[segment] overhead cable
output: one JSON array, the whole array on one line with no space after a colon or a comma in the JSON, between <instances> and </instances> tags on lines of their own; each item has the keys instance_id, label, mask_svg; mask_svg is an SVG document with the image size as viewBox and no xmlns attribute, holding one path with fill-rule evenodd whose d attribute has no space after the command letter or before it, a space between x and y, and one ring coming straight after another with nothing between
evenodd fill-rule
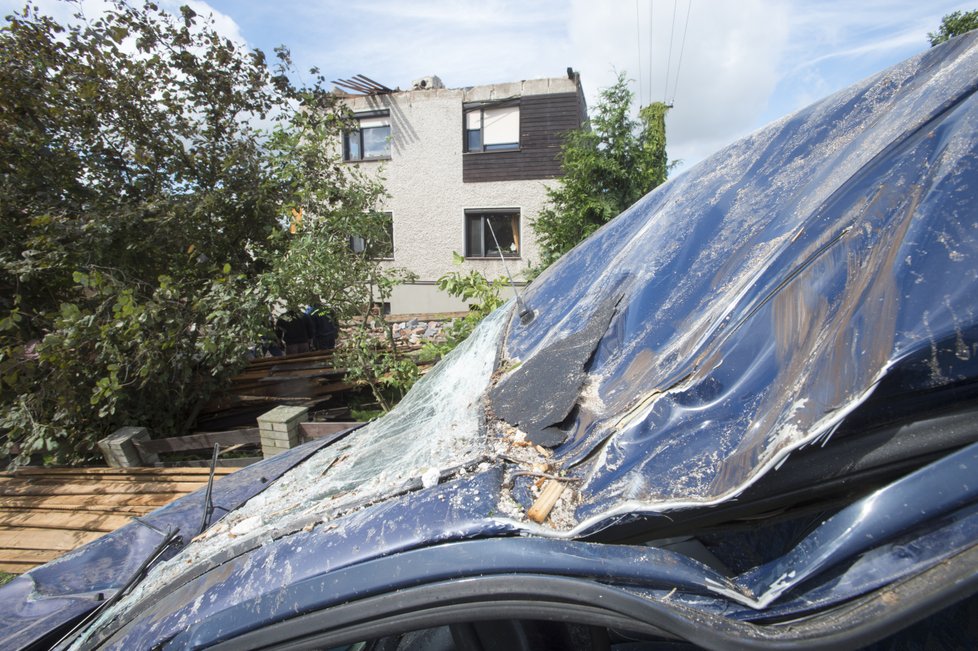
<instances>
[{"instance_id":1,"label":"overhead cable","mask_svg":"<svg viewBox=\"0 0 978 651\"><path fill-rule=\"evenodd\" d=\"M678 89L678 83L688 28L692 2L692 0L687 0L687 9L679 56L677 66L671 103L670 101L669 104L674 105Z\"/></svg>"},{"instance_id":2,"label":"overhead cable","mask_svg":"<svg viewBox=\"0 0 978 651\"><path fill-rule=\"evenodd\" d=\"M676 5L677 0L673 1L672 23L670 37L670 41L667 62L665 83L663 95L663 103L667 102L668 95L669 77L671 65L671 59L674 42L675 29Z\"/></svg>"},{"instance_id":3,"label":"overhead cable","mask_svg":"<svg viewBox=\"0 0 978 651\"><path fill-rule=\"evenodd\" d=\"M639 6L639 0L635 0L636 20L637 53L638 69L639 97L639 104L641 105L643 97L643 91L642 84L643 80L642 69L641 33ZM648 48L651 50L651 40ZM650 87L650 95L651 93L651 85Z\"/></svg>"}]
</instances>

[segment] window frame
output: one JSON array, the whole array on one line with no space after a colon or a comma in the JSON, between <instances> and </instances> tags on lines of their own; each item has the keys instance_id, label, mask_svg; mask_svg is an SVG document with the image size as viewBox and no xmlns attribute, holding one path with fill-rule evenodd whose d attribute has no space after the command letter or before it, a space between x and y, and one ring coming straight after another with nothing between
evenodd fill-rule
<instances>
[{"instance_id":1,"label":"window frame","mask_svg":"<svg viewBox=\"0 0 978 651\"><path fill-rule=\"evenodd\" d=\"M389 110L363 112L354 114L351 120L357 122L357 127L344 129L342 137L342 153L344 162L357 162L387 160L391 160L392 128ZM386 143L386 151L381 155L365 156L365 140L364 135L365 131L379 130L386 129L387 133L384 139ZM362 121L381 119L386 121L385 125L370 126L365 128L360 126ZM358 155L354 158L350 138L355 136Z\"/></svg>"},{"instance_id":2,"label":"window frame","mask_svg":"<svg viewBox=\"0 0 978 651\"><path fill-rule=\"evenodd\" d=\"M508 151L519 151L521 147L521 125L522 113L520 101L508 101L463 105L462 118L463 153L492 153ZM486 111L490 111L515 107L517 113L516 142L485 144ZM479 129L469 129L469 115L478 112ZM473 146L472 140L472 134L478 134L478 144Z\"/></svg>"},{"instance_id":3,"label":"window frame","mask_svg":"<svg viewBox=\"0 0 978 651\"><path fill-rule=\"evenodd\" d=\"M518 207L506 207L502 208L484 208L464 209L464 249L466 259L480 260L499 260L501 252L502 258L516 260L522 259L522 210ZM491 251L487 246L485 221L488 217L516 217L515 243L516 251L512 253ZM479 252L473 252L471 247L472 239L470 235L472 226L477 220L479 224L480 248ZM500 237L497 231L496 238ZM489 243L494 246L495 242Z\"/></svg>"}]
</instances>

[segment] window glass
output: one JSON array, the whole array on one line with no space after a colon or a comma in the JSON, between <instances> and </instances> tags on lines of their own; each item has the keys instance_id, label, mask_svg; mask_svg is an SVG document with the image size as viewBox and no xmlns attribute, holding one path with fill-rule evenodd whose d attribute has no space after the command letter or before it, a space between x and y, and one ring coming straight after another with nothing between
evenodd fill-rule
<instances>
[{"instance_id":1,"label":"window glass","mask_svg":"<svg viewBox=\"0 0 978 651\"><path fill-rule=\"evenodd\" d=\"M466 215L466 257L483 257L484 252L483 243L483 230L480 217L473 215Z\"/></svg>"},{"instance_id":2,"label":"window glass","mask_svg":"<svg viewBox=\"0 0 978 651\"><path fill-rule=\"evenodd\" d=\"M494 211L492 212L470 212L466 214L466 257L520 257L520 222L519 211Z\"/></svg>"},{"instance_id":3,"label":"window glass","mask_svg":"<svg viewBox=\"0 0 978 651\"><path fill-rule=\"evenodd\" d=\"M483 139L486 149L493 148L516 148L519 143L519 106L511 106L499 108L485 108L483 118L484 130Z\"/></svg>"},{"instance_id":4,"label":"window glass","mask_svg":"<svg viewBox=\"0 0 978 651\"><path fill-rule=\"evenodd\" d=\"M474 130L468 130L466 134L467 141L466 142L466 151L480 151L482 146L481 135L481 130L476 129Z\"/></svg>"},{"instance_id":5,"label":"window glass","mask_svg":"<svg viewBox=\"0 0 978 651\"><path fill-rule=\"evenodd\" d=\"M371 115L365 117L357 118L356 122L359 128L348 131L344 136L344 159L350 161L384 158L389 158L391 150L390 144L391 134L390 120L388 115Z\"/></svg>"},{"instance_id":6,"label":"window glass","mask_svg":"<svg viewBox=\"0 0 978 651\"><path fill-rule=\"evenodd\" d=\"M359 131L352 131L345 134L345 146L344 151L346 160L360 160L362 157L360 146L360 136Z\"/></svg>"},{"instance_id":7,"label":"window glass","mask_svg":"<svg viewBox=\"0 0 978 651\"><path fill-rule=\"evenodd\" d=\"M519 138L520 120L519 105L500 107L489 107L469 110L465 112L465 148L467 152L510 150L519 148Z\"/></svg>"},{"instance_id":8,"label":"window glass","mask_svg":"<svg viewBox=\"0 0 978 651\"><path fill-rule=\"evenodd\" d=\"M390 125L382 126L361 129L363 145L363 158L371 158L388 157L390 154Z\"/></svg>"}]
</instances>

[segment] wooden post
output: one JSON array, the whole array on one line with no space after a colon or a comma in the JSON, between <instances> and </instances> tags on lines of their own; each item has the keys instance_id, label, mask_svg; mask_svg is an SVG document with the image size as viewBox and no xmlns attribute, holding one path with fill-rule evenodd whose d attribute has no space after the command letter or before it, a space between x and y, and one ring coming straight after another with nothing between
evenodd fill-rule
<instances>
[{"instance_id":1,"label":"wooden post","mask_svg":"<svg viewBox=\"0 0 978 651\"><path fill-rule=\"evenodd\" d=\"M300 442L299 423L307 419L308 415L308 409L303 407L280 406L258 417L258 422L263 456L267 458L297 446Z\"/></svg>"}]
</instances>

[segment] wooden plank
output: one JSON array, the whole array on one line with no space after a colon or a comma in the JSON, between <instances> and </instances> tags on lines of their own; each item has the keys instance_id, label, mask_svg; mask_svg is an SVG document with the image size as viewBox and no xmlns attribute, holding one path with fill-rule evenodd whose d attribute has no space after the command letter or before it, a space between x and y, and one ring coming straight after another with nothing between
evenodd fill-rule
<instances>
[{"instance_id":1,"label":"wooden plank","mask_svg":"<svg viewBox=\"0 0 978 651\"><path fill-rule=\"evenodd\" d=\"M10 512L17 511L45 513L43 512L69 510L83 514L90 513L101 516L112 515L130 517L142 516L155 510L162 506L153 504L143 505L111 505L89 504L71 504L59 505L53 502L41 508L31 507L20 507L8 504L3 504L3 510Z\"/></svg>"},{"instance_id":2,"label":"wooden plank","mask_svg":"<svg viewBox=\"0 0 978 651\"><path fill-rule=\"evenodd\" d=\"M24 466L13 472L0 473L0 476L17 477L29 475L117 475L121 477L131 477L137 475L153 475L166 476L178 474L198 475L202 474L206 475L208 472L191 467L183 468L178 467L172 468L155 468L151 467L133 468L101 467L78 467L74 468L54 467L44 467ZM234 470L226 470L225 474Z\"/></svg>"},{"instance_id":3,"label":"wooden plank","mask_svg":"<svg viewBox=\"0 0 978 651\"><path fill-rule=\"evenodd\" d=\"M46 510L42 511L22 510L10 510L0 509L0 526L19 527L72 529L82 531L107 533L115 530L131 521L131 516L106 513L82 512L67 510Z\"/></svg>"},{"instance_id":4,"label":"wooden plank","mask_svg":"<svg viewBox=\"0 0 978 651\"><path fill-rule=\"evenodd\" d=\"M219 458L217 463L219 469L223 466L227 468L235 469L247 466L263 460L263 457L236 457L227 459ZM183 460L179 462L173 462L183 465L191 464L198 465L202 467L209 467L211 462L209 459L205 460ZM165 464L169 462L162 462Z\"/></svg>"},{"instance_id":5,"label":"wooden plank","mask_svg":"<svg viewBox=\"0 0 978 651\"><path fill-rule=\"evenodd\" d=\"M297 379L288 379L278 382L269 382L251 387L246 391L239 391L235 394L242 399L255 397L272 398L279 400L302 398L307 398L347 390L356 386L355 384L343 382L323 383L314 378L301 378Z\"/></svg>"},{"instance_id":6,"label":"wooden plank","mask_svg":"<svg viewBox=\"0 0 978 651\"><path fill-rule=\"evenodd\" d=\"M108 507L143 507L147 506L156 507L164 505L186 493L156 493L135 495L129 494L110 494L94 497L90 495L64 495L4 497L0 503L5 508L75 509L89 507L87 510L104 510Z\"/></svg>"},{"instance_id":7,"label":"wooden plank","mask_svg":"<svg viewBox=\"0 0 978 651\"><path fill-rule=\"evenodd\" d=\"M132 476L118 475L111 475L71 474L63 473L47 475L0 477L0 486L39 485L74 483L96 486L104 484L116 484L121 485L151 483L195 483L206 482L209 474L205 472L160 475L136 474Z\"/></svg>"},{"instance_id":8,"label":"wooden plank","mask_svg":"<svg viewBox=\"0 0 978 651\"><path fill-rule=\"evenodd\" d=\"M62 555L63 552L55 550L18 549L0 548L0 570L16 573L21 573L30 569L35 566L48 562Z\"/></svg>"},{"instance_id":9,"label":"wooden plank","mask_svg":"<svg viewBox=\"0 0 978 651\"><path fill-rule=\"evenodd\" d=\"M223 447L245 443L259 444L260 440L259 428L247 428L222 432L202 432L185 436L145 441L132 441L140 452L158 453L208 449L212 448L216 443Z\"/></svg>"},{"instance_id":10,"label":"wooden plank","mask_svg":"<svg viewBox=\"0 0 978 651\"><path fill-rule=\"evenodd\" d=\"M0 495L4 487L9 486L36 485L51 485L65 483L85 484L95 486L106 484L112 484L120 486L148 483L165 484L180 483L197 484L206 483L208 479L209 468L200 468L201 472L193 474L183 473L168 476L136 475L131 477L115 476L104 477L85 475L57 475L47 476L39 475L28 478L8 477L0 477ZM217 467L214 474L219 478L227 475L235 469L232 467Z\"/></svg>"},{"instance_id":11,"label":"wooden plank","mask_svg":"<svg viewBox=\"0 0 978 651\"><path fill-rule=\"evenodd\" d=\"M295 364L283 365L276 365L269 368L269 372L274 374L279 372L292 374L302 371L317 371L327 373L346 373L348 369L340 367L335 367L331 360L310 360Z\"/></svg>"},{"instance_id":12,"label":"wooden plank","mask_svg":"<svg viewBox=\"0 0 978 651\"><path fill-rule=\"evenodd\" d=\"M362 422L306 422L304 423L299 423L299 430L301 435L310 440L317 439L332 435L363 424Z\"/></svg>"},{"instance_id":13,"label":"wooden plank","mask_svg":"<svg viewBox=\"0 0 978 651\"><path fill-rule=\"evenodd\" d=\"M104 495L123 494L190 493L207 484L206 479L202 481L184 482L158 481L137 483L129 482L32 482L0 484L0 505L2 505L5 497L14 496L83 495L96 499Z\"/></svg>"},{"instance_id":14,"label":"wooden plank","mask_svg":"<svg viewBox=\"0 0 978 651\"><path fill-rule=\"evenodd\" d=\"M267 368L271 366L305 362L316 359L322 359L324 360L333 358L333 351L317 350L302 353L284 356L273 356L254 359L249 361L248 365L243 372L248 372L257 369Z\"/></svg>"},{"instance_id":15,"label":"wooden plank","mask_svg":"<svg viewBox=\"0 0 978 651\"><path fill-rule=\"evenodd\" d=\"M192 468L182 466L174 468L26 468L0 476L0 569L10 572L23 572L127 524L133 516L143 515L206 485L210 469L206 467ZM224 476L234 471L233 467L215 469L215 475Z\"/></svg>"},{"instance_id":16,"label":"wooden plank","mask_svg":"<svg viewBox=\"0 0 978 651\"><path fill-rule=\"evenodd\" d=\"M18 549L56 550L63 552L72 550L103 535L102 533L56 529L26 528L14 528L0 526L0 547Z\"/></svg>"}]
</instances>

